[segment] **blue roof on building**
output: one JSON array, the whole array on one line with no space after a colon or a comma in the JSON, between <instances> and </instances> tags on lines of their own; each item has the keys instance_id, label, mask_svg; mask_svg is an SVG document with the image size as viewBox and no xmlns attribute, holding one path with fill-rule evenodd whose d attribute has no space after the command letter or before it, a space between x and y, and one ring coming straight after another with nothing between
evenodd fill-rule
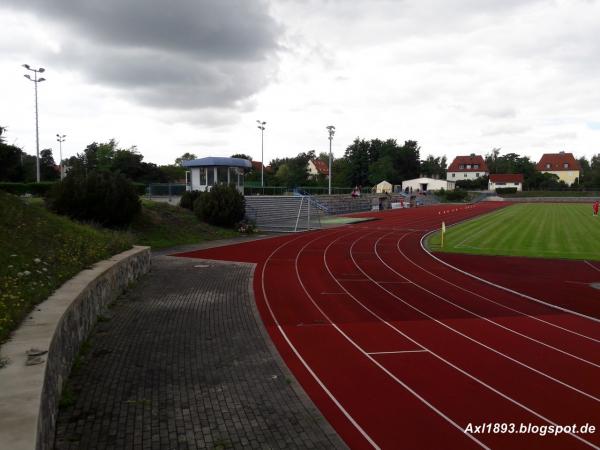
<instances>
[{"instance_id":1,"label":"blue roof on building","mask_svg":"<svg viewBox=\"0 0 600 450\"><path fill-rule=\"evenodd\" d=\"M182 161L183 167L197 167L216 166L239 167L247 168L251 168L252 166L250 161L242 158L216 157L207 157L193 160L186 160Z\"/></svg>"}]
</instances>

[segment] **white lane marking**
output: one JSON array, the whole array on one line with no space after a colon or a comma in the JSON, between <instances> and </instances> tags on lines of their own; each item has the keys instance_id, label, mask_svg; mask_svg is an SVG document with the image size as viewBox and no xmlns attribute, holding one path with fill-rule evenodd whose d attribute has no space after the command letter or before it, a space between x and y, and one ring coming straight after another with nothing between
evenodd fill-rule
<instances>
[{"instance_id":1,"label":"white lane marking","mask_svg":"<svg viewBox=\"0 0 600 450\"><path fill-rule=\"evenodd\" d=\"M600 399L567 383L555 378L552 376L540 370L534 368L521 361L516 359L477 340L448 325L423 311L403 299L381 285L377 285L382 289L395 298L409 307L442 326L472 342L524 367L540 375L549 379L597 402L600 402ZM358 265L352 256L352 248L354 244L350 248L350 255L357 268L362 271L365 276L371 279L372 282L376 284L374 280Z\"/></svg>"},{"instance_id":2,"label":"white lane marking","mask_svg":"<svg viewBox=\"0 0 600 450\"><path fill-rule=\"evenodd\" d=\"M466 376L476 382L487 388L493 392L530 413L554 426L558 426L559 425L550 419L535 411L504 393L471 374L442 357L406 334L392 324L386 321L376 313L370 309L361 302L348 291L339 283L338 283L342 289L344 289L352 299L384 324L391 328L404 337L414 343L418 346L427 350L432 355ZM573 437L586 444L596 449L596 447L576 434L568 433ZM329 246L325 249L324 258L327 270L332 278L337 281L331 272L326 262L326 256Z\"/></svg>"},{"instance_id":3,"label":"white lane marking","mask_svg":"<svg viewBox=\"0 0 600 450\"><path fill-rule=\"evenodd\" d=\"M600 273L600 269L588 261L586 259L584 262L591 267L597 271L599 271Z\"/></svg>"},{"instance_id":4,"label":"white lane marking","mask_svg":"<svg viewBox=\"0 0 600 450\"><path fill-rule=\"evenodd\" d=\"M264 300L273 320L276 325L278 330L301 363L327 395L349 421L374 449L381 449L374 441L356 421L329 390L308 364L302 357L287 335L278 321L271 307L265 288L265 271L270 258L276 252L290 243L299 239L304 236L302 235L294 239L287 241L275 249L269 256L263 265L261 276L261 282Z\"/></svg>"},{"instance_id":5,"label":"white lane marking","mask_svg":"<svg viewBox=\"0 0 600 450\"><path fill-rule=\"evenodd\" d=\"M373 355L392 354L415 353L420 352L428 352L428 350L424 349L419 349L417 350L412 350L392 351L372 352L367 352L368 355Z\"/></svg>"},{"instance_id":6,"label":"white lane marking","mask_svg":"<svg viewBox=\"0 0 600 450\"><path fill-rule=\"evenodd\" d=\"M413 284L424 291L455 307L505 330L537 343L553 350L596 367L600 368L600 365L588 360L534 338L512 329L462 306L455 303L450 300L435 293L413 281ZM397 249L404 259L411 263L423 271L434 276L439 279L442 279L410 259L400 248L400 242L403 240L404 236L398 239L397 244ZM386 263L379 255L377 251L377 244L381 238L375 243L374 249L376 254L382 263L390 270L400 276L403 276ZM466 289L462 289L465 291L474 294L474 293Z\"/></svg>"},{"instance_id":7,"label":"white lane marking","mask_svg":"<svg viewBox=\"0 0 600 450\"><path fill-rule=\"evenodd\" d=\"M457 271L487 284L498 288L535 302L542 304L551 308L559 310L596 322L600 322L600 319L595 318L560 306L549 303L503 286L494 283L458 268L438 258L425 248L423 241L425 238L437 230L434 230L426 234L421 239L421 246L426 253L439 262ZM598 340L588 337L589 339ZM579 334L582 336L587 337L587 336Z\"/></svg>"},{"instance_id":8,"label":"white lane marking","mask_svg":"<svg viewBox=\"0 0 600 450\"><path fill-rule=\"evenodd\" d=\"M462 433L485 449L490 448L470 434L465 434L463 427L455 422L436 407L424 398L408 385L392 373L362 348L353 340L335 323L331 319L316 302L306 288L299 271L298 266L298 260L304 249L313 242L321 238L317 237L304 245L297 253L295 266L297 279L309 300L340 334L354 347L385 373L433 411L448 422ZM325 259L326 249L324 253L324 264L327 268L327 263ZM417 345L425 351L427 350L420 345Z\"/></svg>"}]
</instances>

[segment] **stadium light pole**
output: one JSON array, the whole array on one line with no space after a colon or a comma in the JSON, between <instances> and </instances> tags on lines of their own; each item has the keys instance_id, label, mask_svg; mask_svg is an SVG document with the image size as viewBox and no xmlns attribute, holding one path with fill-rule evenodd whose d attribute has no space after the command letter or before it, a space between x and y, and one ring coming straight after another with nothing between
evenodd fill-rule
<instances>
[{"instance_id":1,"label":"stadium light pole","mask_svg":"<svg viewBox=\"0 0 600 450\"><path fill-rule=\"evenodd\" d=\"M66 135L64 135L56 134L57 138L58 143L59 141L60 161L60 177L61 181L64 177L63 170L63 165L62 148L62 144L65 140L66 139Z\"/></svg>"},{"instance_id":2,"label":"stadium light pole","mask_svg":"<svg viewBox=\"0 0 600 450\"><path fill-rule=\"evenodd\" d=\"M261 131L261 187L264 188L264 133L266 122L264 121L257 120L258 126L258 127Z\"/></svg>"},{"instance_id":3,"label":"stadium light pole","mask_svg":"<svg viewBox=\"0 0 600 450\"><path fill-rule=\"evenodd\" d=\"M28 73L23 76L33 82L34 82L35 90L35 112L36 134L36 177L38 184L40 181L40 174L39 151L39 136L38 113L38 91L37 87L38 83L45 81L45 78L38 78L38 73L42 73L46 70L41 67L39 69L35 69L31 68L28 64L23 64L22 67L34 73L33 79Z\"/></svg>"},{"instance_id":4,"label":"stadium light pole","mask_svg":"<svg viewBox=\"0 0 600 450\"><path fill-rule=\"evenodd\" d=\"M329 138L328 136L329 142L329 191L329 195L331 195L332 191L332 143L333 137L335 133L335 126L330 125L325 128L328 130Z\"/></svg>"}]
</instances>

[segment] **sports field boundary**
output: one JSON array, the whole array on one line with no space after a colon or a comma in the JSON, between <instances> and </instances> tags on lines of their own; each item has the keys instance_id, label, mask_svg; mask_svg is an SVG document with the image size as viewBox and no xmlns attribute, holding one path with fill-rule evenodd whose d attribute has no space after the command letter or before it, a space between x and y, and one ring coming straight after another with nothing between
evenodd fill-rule
<instances>
[{"instance_id":1,"label":"sports field boundary","mask_svg":"<svg viewBox=\"0 0 600 450\"><path fill-rule=\"evenodd\" d=\"M536 302L552 308L560 310L564 312L573 314L578 316L595 322L600 323L600 319L595 318L582 313L547 302L495 283L480 277L476 275L461 269L449 263L434 255L425 244L425 240L431 235L439 231L438 229L434 229L421 237L420 242L421 247L425 253L440 263L452 269L479 281L483 282L489 285L519 296L528 300ZM470 218L447 226L447 229L469 221L474 219ZM491 258L494 256L487 256Z\"/></svg>"}]
</instances>

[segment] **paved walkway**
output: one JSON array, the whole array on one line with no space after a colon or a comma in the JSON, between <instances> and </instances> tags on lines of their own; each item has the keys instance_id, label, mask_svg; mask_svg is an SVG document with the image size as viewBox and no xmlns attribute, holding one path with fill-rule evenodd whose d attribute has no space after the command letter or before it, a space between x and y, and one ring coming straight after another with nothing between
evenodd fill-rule
<instances>
[{"instance_id":1,"label":"paved walkway","mask_svg":"<svg viewBox=\"0 0 600 450\"><path fill-rule=\"evenodd\" d=\"M251 290L252 266L169 257L164 255L154 256L152 271L116 302L107 318L100 320L90 340L90 348L70 382L75 395L74 405L61 409L57 424L56 449L195 449L256 448L265 449L298 448L345 448L337 435L300 389L295 380L280 361L257 315Z\"/></svg>"}]
</instances>

